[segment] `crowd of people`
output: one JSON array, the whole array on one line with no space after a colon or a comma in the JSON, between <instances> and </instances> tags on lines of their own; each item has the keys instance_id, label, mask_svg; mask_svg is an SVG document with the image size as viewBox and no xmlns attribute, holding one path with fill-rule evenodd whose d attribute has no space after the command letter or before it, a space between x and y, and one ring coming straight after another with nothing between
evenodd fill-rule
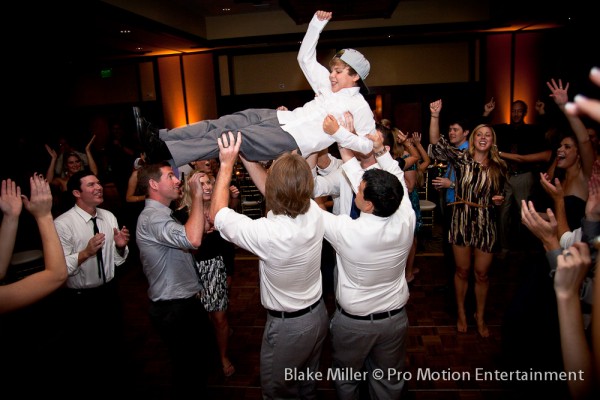
<instances>
[{"instance_id":1,"label":"crowd of people","mask_svg":"<svg viewBox=\"0 0 600 400\"><path fill-rule=\"evenodd\" d=\"M317 398L317 380L286 379L286 369L318 373L324 341L329 337L332 345L332 369L363 371L366 381L343 373L333 382L339 399L357 399L362 389L373 399L398 399L407 385L401 373L375 379L374 370L405 370L410 285L419 269L415 261L420 220L418 189L431 162L418 131L408 135L387 121L376 121L362 94L370 66L362 54L351 48L336 53L327 69L316 61L316 42L333 13L318 10L310 23L297 60L317 96L296 110L253 109L174 129L158 129L134 110L136 125L144 151L127 172L126 202L138 205L135 217L124 224L110 211L101 207L105 197L89 142L83 155L70 148L58 153L46 145L51 160L46 175L33 174L28 198L11 179L3 180L0 190L0 279L6 274L13 250L22 207L35 217L42 241L45 268L16 282L0 286L0 314L10 313L52 296L57 322L55 343L74 350L64 356L71 368L69 386L75 394L89 391L90 377L115 372L110 382L97 390L109 396L127 372L114 366L123 348L123 320L116 282L117 270L129 258L138 256L148 283L149 318L168 350L173 370L173 398L181 398L203 389L208 375L204 344L214 342L225 378L237 371L229 357L228 291L234 272L236 246L258 256L261 302L267 313L260 351L260 379L264 398ZM429 135L433 158L448 165L445 174L432 180L433 187L443 191L444 238L457 311L456 328L459 334L468 330L465 301L472 270L476 303L475 319L478 334L483 338L491 336L485 318L489 287L489 270L495 257L510 257L515 215L543 250L554 289L564 371L583 371L589 379L568 381L572 398L585 399L598 392L600 379L600 313L592 305L600 301L600 286L593 285L600 231L600 163L593 139L600 121L600 102L579 95L568 103L568 82L553 79L546 84L566 123L558 126L558 148L552 149L548 126L525 123L527 104L519 99L512 103L510 124L492 125L489 119L496 105L493 99L484 105L483 116L475 123L453 118L444 137L440 123L443 100L431 101ZM256 220L239 212L240 190L231 181L237 162L241 162L266 201L267 215ZM325 241L335 254L332 284L336 310L330 316L325 305L322 261ZM53 215L52 187L71 201ZM589 78L600 87L600 70L593 67ZM315 199L332 199L329 208ZM337 143L336 157L328 150Z\"/></svg>"}]
</instances>

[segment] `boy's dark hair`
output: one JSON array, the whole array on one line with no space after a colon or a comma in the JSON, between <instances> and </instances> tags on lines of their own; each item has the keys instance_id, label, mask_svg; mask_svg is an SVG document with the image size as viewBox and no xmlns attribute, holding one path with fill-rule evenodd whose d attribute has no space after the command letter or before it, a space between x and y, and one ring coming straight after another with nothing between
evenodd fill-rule
<instances>
[{"instance_id":1,"label":"boy's dark hair","mask_svg":"<svg viewBox=\"0 0 600 400\"><path fill-rule=\"evenodd\" d=\"M397 177L389 172L379 169L371 169L364 172L363 179L366 183L363 191L364 199L371 202L374 205L373 214L380 217L387 217L396 212L404 196L404 191L402 185Z\"/></svg>"}]
</instances>

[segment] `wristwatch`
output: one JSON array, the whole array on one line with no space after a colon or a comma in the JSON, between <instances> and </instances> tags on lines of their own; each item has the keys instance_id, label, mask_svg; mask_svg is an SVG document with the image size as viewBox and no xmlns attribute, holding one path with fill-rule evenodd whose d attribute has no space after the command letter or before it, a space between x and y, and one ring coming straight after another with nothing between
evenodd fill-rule
<instances>
[{"instance_id":1,"label":"wristwatch","mask_svg":"<svg viewBox=\"0 0 600 400\"><path fill-rule=\"evenodd\" d=\"M455 183L453 182L451 182L451 184L449 188L451 189L455 189Z\"/></svg>"}]
</instances>

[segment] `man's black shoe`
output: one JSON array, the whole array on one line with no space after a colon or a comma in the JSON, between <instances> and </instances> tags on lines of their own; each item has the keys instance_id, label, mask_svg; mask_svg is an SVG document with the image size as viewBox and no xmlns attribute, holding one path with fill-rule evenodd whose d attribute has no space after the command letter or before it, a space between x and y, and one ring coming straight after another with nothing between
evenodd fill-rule
<instances>
[{"instance_id":1,"label":"man's black shoe","mask_svg":"<svg viewBox=\"0 0 600 400\"><path fill-rule=\"evenodd\" d=\"M140 115L140 111L138 107L133 107L134 116L136 121L136 128L139 140L146 155L146 163L155 163L164 160L170 160L172 157L165 143L159 138L159 130L153 125Z\"/></svg>"}]
</instances>

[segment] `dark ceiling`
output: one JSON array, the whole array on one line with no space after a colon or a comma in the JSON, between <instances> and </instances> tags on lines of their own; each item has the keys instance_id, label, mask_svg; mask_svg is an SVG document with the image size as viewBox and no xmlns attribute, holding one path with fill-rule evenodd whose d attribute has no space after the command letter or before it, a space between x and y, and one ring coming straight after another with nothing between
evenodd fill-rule
<instances>
[{"instance_id":1,"label":"dark ceiling","mask_svg":"<svg viewBox=\"0 0 600 400\"><path fill-rule=\"evenodd\" d=\"M238 46L295 46L303 35L299 33L212 40L191 33L174 24L170 26L98 0L81 0L74 2L45 2L33 8L23 1L12 14L26 21L23 30L10 32L14 38L15 51L44 53L60 62L94 62L126 58L199 51L200 47L206 49L230 48ZM324 32L323 39L332 41L349 40L356 46L391 37L397 40L423 40L423 38L476 33L499 29L519 29L537 24L556 26L568 23L569 12L580 0L573 0L559 9L552 8L540 0L489 0L490 16L487 20L477 22L366 28L349 30L333 30ZM150 5L187 11L200 18L237 14L254 14L259 18L261 12L283 10L299 25L310 20L316 9L325 9L334 11L336 21L379 18L386 19L390 17L400 2L418 2L421 0L331 0L327 1L295 0L153 0ZM452 6L456 0L448 0L448 8Z\"/></svg>"}]
</instances>

